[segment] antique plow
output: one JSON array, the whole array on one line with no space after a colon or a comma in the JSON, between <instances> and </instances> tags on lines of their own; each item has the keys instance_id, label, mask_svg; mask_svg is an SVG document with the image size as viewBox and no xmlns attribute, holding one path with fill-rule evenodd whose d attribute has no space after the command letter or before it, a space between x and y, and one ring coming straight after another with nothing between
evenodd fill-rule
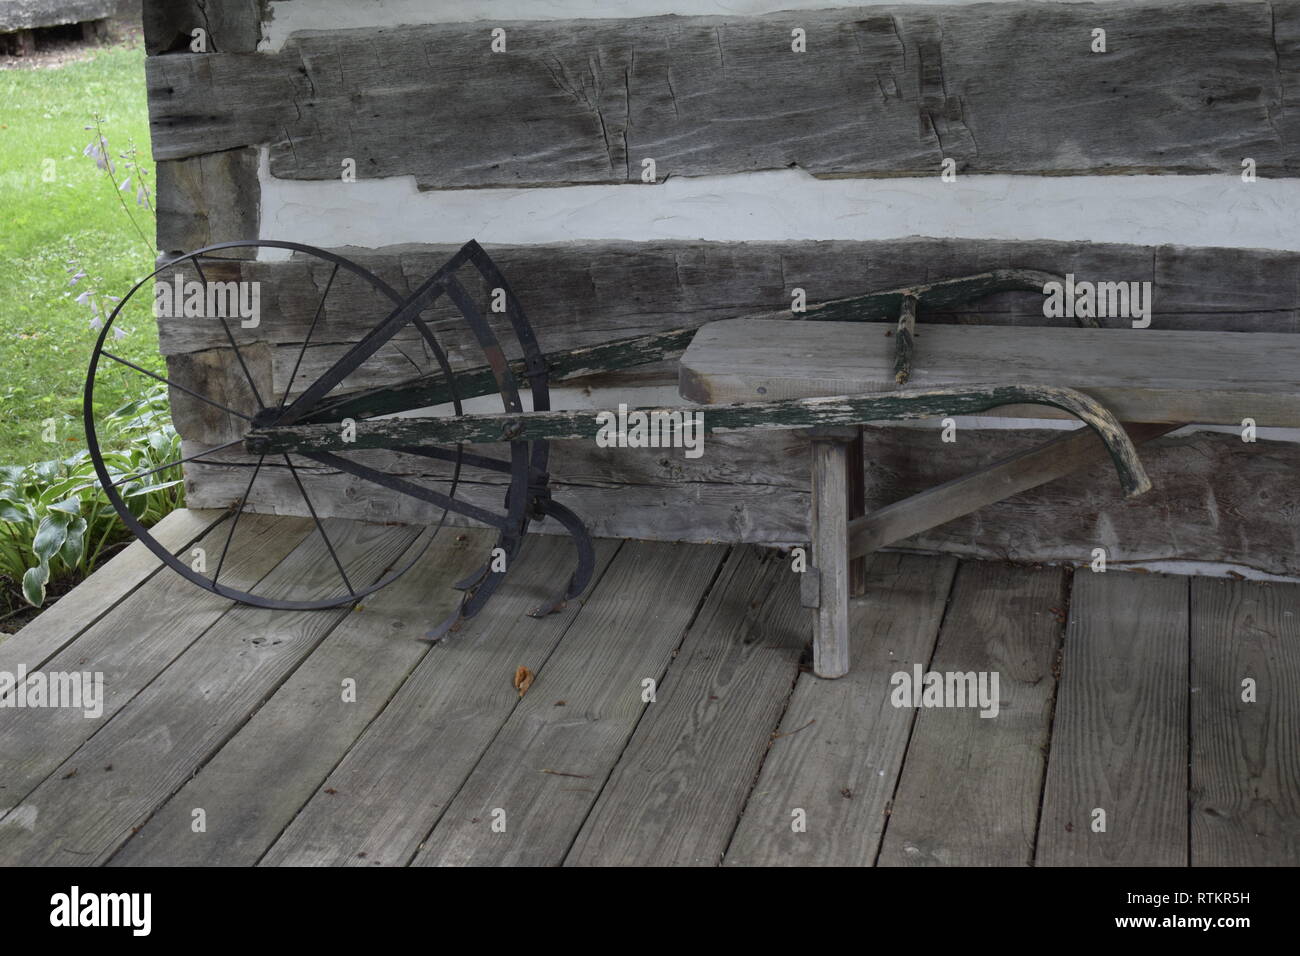
<instances>
[{"instance_id":1,"label":"antique plow","mask_svg":"<svg viewBox=\"0 0 1300 956\"><path fill-rule=\"evenodd\" d=\"M451 512L497 531L494 556L453 586L464 593L455 612L426 635L438 640L483 608L510 568L532 521L554 517L572 537L577 551L576 567L534 615L546 614L584 592L595 566L592 542L580 517L550 497L548 466L551 440L593 439L607 419L595 410L552 410L549 388L558 381L647 364L682 354L697 330L684 328L544 355L515 293L483 249L472 240L405 296L361 265L325 250L286 241L220 243L180 256L137 284L110 314L95 345L85 389L84 416L90 453L104 490L127 526L169 567L202 588L243 603L269 608L308 609L351 605L389 583L414 565ZM271 394L266 374L259 378L247 339L241 347L231 317L216 315L234 358L226 375L183 381L151 372L112 351L114 324L148 281L192 267L202 292L218 281L206 275L221 263L248 263L266 250L286 251L307 267L320 294L281 391ZM1134 447L1117 420L1096 401L1075 390L1039 385L971 385L740 404L637 409L675 427L687 427L682 411L702 413L703 432L743 429L802 429L981 412L1007 404L1041 404L1064 410L1095 431L1110 453L1125 493L1136 495L1150 487ZM338 572L334 591L296 595L233 586L220 580L235 533L259 478L300 497ZM398 566L365 576L336 549L299 470L304 467L322 467L441 509L441 518ZM173 402L201 411L223 439L145 473L125 471L102 453L94 387L110 371L148 376L169 385ZM200 570L157 541L135 516L130 501L150 475L183 463L234 470L230 526L220 557ZM996 291L1041 289L1050 274L1011 269L811 306L804 319L857 321L898 318L896 380L902 386L910 376L916 308L958 304ZM431 367L394 384L356 386L377 354L413 329ZM326 348L320 318L335 314L379 320L304 387L302 370L309 348ZM487 508L456 496L470 473L507 476L501 508ZM449 471L445 492L402 476L395 462L411 458L441 462ZM509 455L497 458L465 449L478 444L505 445ZM467 412L466 403L487 398L500 408L486 413ZM459 366L454 369L446 338L457 337ZM433 309L450 303L452 318L433 319ZM477 352L482 361L466 365L463 356ZM331 293L345 300L331 311ZM482 307L485 288L493 307Z\"/></svg>"}]
</instances>

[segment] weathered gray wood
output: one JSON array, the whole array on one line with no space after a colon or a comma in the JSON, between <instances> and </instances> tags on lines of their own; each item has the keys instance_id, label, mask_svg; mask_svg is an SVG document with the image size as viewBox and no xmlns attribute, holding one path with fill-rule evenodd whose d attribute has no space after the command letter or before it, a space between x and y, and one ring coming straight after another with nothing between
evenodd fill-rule
<instances>
[{"instance_id":1,"label":"weathered gray wood","mask_svg":"<svg viewBox=\"0 0 1300 956\"><path fill-rule=\"evenodd\" d=\"M883 336L883 325L734 319L702 327L680 361L682 396L701 403L744 402L877 392L905 395L912 391L961 383L1036 383L1075 388L1097 399L1122 421L1239 424L1248 417L1261 426L1300 426L1300 335L1258 333L1250 335L1146 329L1074 329L937 326L920 332L912 375L906 388L895 385L892 340ZM1021 417L1058 417L1056 413L1040 413L1010 406L997 414Z\"/></svg>"},{"instance_id":2,"label":"weathered gray wood","mask_svg":"<svg viewBox=\"0 0 1300 956\"><path fill-rule=\"evenodd\" d=\"M452 613L463 594L441 584L459 579L476 569L496 538L485 530L445 531L436 537L423 557L400 579L366 599L361 612L348 615L235 736L112 857L111 865L253 865L276 839L369 724L382 710L432 645L419 639L419 621L437 621ZM201 807L206 811L206 832L194 833L192 811ZM354 700L344 700L343 681L354 681Z\"/></svg>"},{"instance_id":3,"label":"weathered gray wood","mask_svg":"<svg viewBox=\"0 0 1300 956\"><path fill-rule=\"evenodd\" d=\"M1220 561L1280 574L1300 573L1300 534L1286 506L1260 507L1260 502L1289 502L1300 465L1300 445L1266 440L1246 444L1233 434L1201 433L1150 440L1140 451L1154 489L1131 505L1117 494L1110 464L1088 467L904 539L898 547L1024 562L1090 562L1092 547L1106 546L1112 563L1157 560ZM585 519L594 534L667 540L806 545L808 541L809 480L806 442L791 433L717 433L708 439L708 453L697 459L665 455L662 449L620 449L617 454L582 441L554 444L551 469L554 493ZM959 429L957 443L942 443L940 430L869 427L868 509L881 507L995 464L1019 447L1035 448L1061 435L1044 429L1008 432ZM442 511L409 496L378 494L372 485L334 470L303 469L303 479L317 507L336 516L427 524L438 519ZM245 468L190 464L190 503L204 507L228 507L248 486ZM306 514L287 469L267 464L253 489L252 508ZM439 463L381 452L350 456L445 492L449 472ZM474 471L459 485L457 496L486 508L499 508L504 489L500 477ZM558 525L548 521L536 526L542 532L559 533ZM482 450L501 458L504 449L485 445Z\"/></svg>"},{"instance_id":4,"label":"weathered gray wood","mask_svg":"<svg viewBox=\"0 0 1300 956\"><path fill-rule=\"evenodd\" d=\"M905 295L895 331L895 352L894 375L895 383L899 385L906 384L910 378L913 359L916 318L918 304L915 297Z\"/></svg>"},{"instance_id":5,"label":"weathered gray wood","mask_svg":"<svg viewBox=\"0 0 1300 956\"><path fill-rule=\"evenodd\" d=\"M966 173L1240 172L1242 156L1253 156L1263 175L1296 175L1300 162L1290 113L1298 72L1273 44L1274 6L1289 14L1291 1L1233 3L1155 0L1133 4L898 6L732 18L704 17L509 23L507 53L492 55L489 22L299 34L279 53L150 56L147 66L155 156L167 159L262 143L271 145L271 173L280 178L335 179L343 157L355 158L359 177L410 175L424 188L638 182L643 158L653 158L659 179L799 166L817 176L936 174L947 157ZM1091 30L1102 23L1108 31L1108 53L1091 53ZM807 30L808 52L791 52L791 31Z\"/></svg>"},{"instance_id":6,"label":"weathered gray wood","mask_svg":"<svg viewBox=\"0 0 1300 956\"><path fill-rule=\"evenodd\" d=\"M1072 243L912 239L894 242L724 243L609 243L491 248L550 350L588 345L616 337L783 306L794 286L807 288L813 301L914 284L922 277L993 271L1009 264L1096 279L1154 280L1156 328L1296 331L1300 289L1300 257L1286 252ZM1226 436L1203 436L1154 446L1146 454L1171 465L1159 478L1170 490L1136 508L1118 508L1103 477L1067 479L1040 493L928 532L915 544L970 555L1020 554L1029 560L1073 560L1098 529L1126 559L1167 557L1232 561L1283 573L1296 569L1296 537L1283 511L1248 506L1259 488L1284 501L1286 476L1295 469L1294 447L1264 442L1245 446ZM807 479L802 450L790 439L768 436L726 438L712 437L713 453L694 461L628 450L616 456L582 445L556 446L555 482L605 534L806 543ZM872 429L873 507L998 459L1036 436L963 432L957 445L931 445L927 435ZM236 335L280 340L273 358L277 391L283 388L328 274L293 263L258 263L263 272L264 320L259 330L232 329ZM1007 293L954 313L921 311L922 337L935 324L978 322L1069 326L1070 319L1044 319L1038 294ZM404 293L453 251L449 246L344 250ZM415 514L422 505L377 495L352 480L341 481L328 503L338 515ZM329 343L353 341L374 321L375 307L351 309L362 297L356 292L325 308ZM165 351L221 346L222 330L192 321L163 329ZM190 468L192 501L226 504L233 498L225 470ZM357 383L390 385L415 371L394 352ZM438 333L453 344L452 364L477 365L482 359L461 346L469 334L449 321ZM319 374L347 345L309 348L300 381ZM642 377L625 371L607 384L624 389ZM414 340L401 347L420 361L422 345ZM1216 513L1194 503L1230 502ZM1164 516L1179 515L1177 534ZM290 494L280 497L279 507L292 507Z\"/></svg>"},{"instance_id":7,"label":"weathered gray wood","mask_svg":"<svg viewBox=\"0 0 1300 956\"><path fill-rule=\"evenodd\" d=\"M991 273L1011 265L1050 273L1070 273L1086 281L1153 281L1153 328L1300 332L1300 253L1279 251L1065 242L911 238L885 241L719 242L603 242L489 247L549 352L737 316L788 310L792 288L805 288L815 317L822 303L860 296L866 291L916 287L922 278ZM241 278L261 281L263 321L256 329L231 328L238 341L302 342L310 327L331 268L321 261L243 263ZM922 326L959 323L1076 327L1075 319L1044 317L1042 292L1001 292L975 302L943 303L920 309ZM359 280L338 276L318 324L316 342L355 342L387 313L386 301ZM459 248L410 245L371 249L338 249L406 295ZM218 323L160 318L160 348L167 354L228 345ZM444 303L429 316L455 367L483 364L470 332ZM476 303L487 305L488 289L470 269L461 278ZM306 356L304 369L317 374L337 351ZM419 336L403 339L403 349L423 362ZM1129 326L1128 320L1106 318L1107 327ZM291 367L297 348L284 364Z\"/></svg>"},{"instance_id":8,"label":"weathered gray wood","mask_svg":"<svg viewBox=\"0 0 1300 956\"><path fill-rule=\"evenodd\" d=\"M849 671L849 571L848 528L849 468L857 464L850 461L851 441L813 436L810 445L812 508L810 519L811 555L811 572L817 576L817 608L813 616L813 670L821 678L839 678Z\"/></svg>"},{"instance_id":9,"label":"weathered gray wood","mask_svg":"<svg viewBox=\"0 0 1300 956\"><path fill-rule=\"evenodd\" d=\"M690 547L648 542L626 543L602 582L491 745L412 861L414 865L556 865L563 859L646 708L659 704L642 702L647 678L659 683L726 554L722 546ZM493 811L505 810L505 832L492 832Z\"/></svg>"},{"instance_id":10,"label":"weathered gray wood","mask_svg":"<svg viewBox=\"0 0 1300 956\"><path fill-rule=\"evenodd\" d=\"M1300 855L1300 707L1296 690L1300 683L1300 585L1200 578L1191 580L1190 761L1191 864L1203 866L1293 865ZM1243 701L1246 679L1255 681L1255 702Z\"/></svg>"},{"instance_id":11,"label":"weathered gray wood","mask_svg":"<svg viewBox=\"0 0 1300 956\"><path fill-rule=\"evenodd\" d=\"M441 405L452 401L497 394L500 386L490 365L457 370L454 383L440 370L411 383L403 379L402 384L378 387L359 394L341 396L338 400L323 402L316 410L300 419L302 423L339 421L344 417L360 418ZM623 369L643 366L683 352L695 335L694 327L620 339L614 342L546 353L547 384L552 384L595 374L606 375ZM517 359L507 364L517 380L523 382L528 370L526 360Z\"/></svg>"},{"instance_id":12,"label":"weathered gray wood","mask_svg":"<svg viewBox=\"0 0 1300 956\"><path fill-rule=\"evenodd\" d=\"M849 450L849 476L848 514L851 535L853 521L865 515L866 507L865 446L865 429L859 426ZM864 556L853 557L851 554L849 564L849 593L851 597L860 597L865 593L867 564Z\"/></svg>"},{"instance_id":13,"label":"weathered gray wood","mask_svg":"<svg viewBox=\"0 0 1300 956\"><path fill-rule=\"evenodd\" d=\"M0 32L19 31L29 32L34 28L41 28L101 19L114 14L116 5L114 0L7 0L0 8Z\"/></svg>"},{"instance_id":14,"label":"weathered gray wood","mask_svg":"<svg viewBox=\"0 0 1300 956\"><path fill-rule=\"evenodd\" d=\"M181 436L195 440L209 447L221 445L240 437L248 431L250 418L260 409L252 385L265 402L273 401L269 346L256 343L241 345L238 356L233 349L213 349L182 355L166 356L167 378L184 388L168 387L173 425ZM251 385L244 372L245 367L252 378ZM242 414L243 418L231 414L223 409Z\"/></svg>"},{"instance_id":15,"label":"weathered gray wood","mask_svg":"<svg viewBox=\"0 0 1300 956\"><path fill-rule=\"evenodd\" d=\"M787 557L748 547L731 552L658 691L658 701L646 711L565 860L566 865L676 866L718 864L793 686L807 632L807 612L798 605L796 578Z\"/></svg>"},{"instance_id":16,"label":"weathered gray wood","mask_svg":"<svg viewBox=\"0 0 1300 956\"><path fill-rule=\"evenodd\" d=\"M852 670L838 681L824 681L802 673L724 859L726 865L870 865L874 859L913 721L913 712L890 705L890 675L930 659L956 566L955 559L879 553L870 558L867 597L852 602ZM794 810L806 812L807 832L793 832Z\"/></svg>"},{"instance_id":17,"label":"weathered gray wood","mask_svg":"<svg viewBox=\"0 0 1300 956\"><path fill-rule=\"evenodd\" d=\"M245 147L183 159L158 162L156 171L157 248L165 252L187 252L215 243L256 238L259 234L260 185L257 178L257 150ZM253 257L253 250L231 249L224 255Z\"/></svg>"},{"instance_id":18,"label":"weathered gray wood","mask_svg":"<svg viewBox=\"0 0 1300 956\"><path fill-rule=\"evenodd\" d=\"M191 50L192 30L201 27L206 33L209 52L246 53L254 51L261 37L261 22L270 18L269 4L264 0L143 0L143 30L147 53L151 55Z\"/></svg>"},{"instance_id":19,"label":"weathered gray wood","mask_svg":"<svg viewBox=\"0 0 1300 956\"><path fill-rule=\"evenodd\" d=\"M1032 563L1047 561L1089 562L1093 547L1106 547L1111 563L1163 560L1216 560L1286 575L1300 570L1300 536L1288 507L1300 459L1300 448L1293 443L1264 441L1245 443L1235 434L1198 433L1149 441L1141 450L1155 489L1139 502L1123 502L1114 495L1109 465L1091 467L909 538L899 546ZM949 480L997 459L1010 442L1006 433L960 431L957 444L943 444L938 430L923 434L876 431L870 501L894 501L921 488ZM1051 436L1047 432L1028 432L1012 440L1029 445Z\"/></svg>"},{"instance_id":20,"label":"weathered gray wood","mask_svg":"<svg viewBox=\"0 0 1300 956\"><path fill-rule=\"evenodd\" d=\"M132 542L124 550L15 634L0 638L0 670L12 674L21 663L30 671L38 668L163 568L161 562L140 542ZM224 516L220 513L178 508L149 529L151 536L166 548L176 553L186 549Z\"/></svg>"},{"instance_id":21,"label":"weathered gray wood","mask_svg":"<svg viewBox=\"0 0 1300 956\"><path fill-rule=\"evenodd\" d=\"M1188 861L1187 778L1188 578L1079 570L1074 578L1035 858L1035 865L1185 866ZM1093 831L1096 809L1105 810L1105 832Z\"/></svg>"},{"instance_id":22,"label":"weathered gray wood","mask_svg":"<svg viewBox=\"0 0 1300 956\"><path fill-rule=\"evenodd\" d=\"M878 865L1006 866L1031 864L1055 691L1054 670L1063 630L1056 616L1067 603L1068 584L1063 568L1033 569L986 562L964 562L958 571L934 656L926 669L939 672L988 672L998 674L998 714L982 718L978 708L921 709L917 715L878 859Z\"/></svg>"},{"instance_id":23,"label":"weathered gray wood","mask_svg":"<svg viewBox=\"0 0 1300 956\"><path fill-rule=\"evenodd\" d=\"M489 444L507 441L598 439L612 425L623 430L622 414L643 416L660 447L677 447L684 432L699 435L718 431L840 428L872 421L922 419L945 415L969 415L1004 406L1040 405L1062 410L1082 420L1108 448L1125 494L1132 498L1150 490L1150 482L1132 444L1118 421L1098 402L1078 391L1041 384L970 384L909 389L890 393L869 393L729 404L610 410L562 410L371 419L359 422L346 430L338 424L260 426L244 436L244 449L256 455L297 453L319 463L348 470L348 464L332 452L390 449L427 445ZM842 489L846 506L849 491L846 477Z\"/></svg>"},{"instance_id":24,"label":"weathered gray wood","mask_svg":"<svg viewBox=\"0 0 1300 956\"><path fill-rule=\"evenodd\" d=\"M89 720L80 708L6 709L0 725L0 780L0 813L17 805L96 732L100 730L233 607L230 601L198 588L167 568L124 599L72 643L46 661L46 671L103 673L103 715ZM300 518L248 515L241 519L231 553L222 569L223 580L237 587L251 588L278 564L307 534L311 523ZM224 523L211 529L199 542L213 560L225 543L228 530ZM0 855L6 840L0 829Z\"/></svg>"},{"instance_id":25,"label":"weathered gray wood","mask_svg":"<svg viewBox=\"0 0 1300 956\"><path fill-rule=\"evenodd\" d=\"M599 449L593 442L557 443L553 448L551 474L569 476L552 484L558 499L577 510L595 535L622 537L619 527L637 530L633 537L690 541L727 540L807 544L808 473L806 443L774 433L763 443L742 434L719 435L708 441L715 453L690 460L664 449ZM378 492L373 484L332 469L299 468L305 485L317 507L343 517L418 523L437 522L442 510L412 497ZM207 507L226 507L243 493L248 481L247 468L197 464L190 467L192 500ZM450 490L445 463L381 452L357 452L348 456L444 492ZM297 513L302 501L286 468L268 461L252 490L251 508ZM467 468L456 497L499 512L504 491L500 476ZM509 460L508 448L480 445L476 450ZM561 532L554 520L531 526L541 531Z\"/></svg>"},{"instance_id":26,"label":"weathered gray wood","mask_svg":"<svg viewBox=\"0 0 1300 956\"><path fill-rule=\"evenodd\" d=\"M909 289L867 294L813 305L801 318L861 321L875 320L897 309L900 298L906 305L897 340L902 350L906 320L908 361L917 305L920 300L937 307L965 303L999 291L1041 291L1045 281L1065 281L1059 277L1031 270L1000 270L995 272L918 285ZM379 386L371 392L327 402L299 422L337 421L345 415L357 417L404 411L497 392L496 376L489 364L457 370L455 383L449 382L440 368L417 380L391 387ZM694 338L695 327L685 327L571 349L547 352L548 383L590 376L605 376L629 368L639 368L682 353ZM509 365L518 378L527 372L526 362L519 358ZM767 314L763 317L786 318L787 314Z\"/></svg>"},{"instance_id":27,"label":"weathered gray wood","mask_svg":"<svg viewBox=\"0 0 1300 956\"><path fill-rule=\"evenodd\" d=\"M511 678L522 664L540 675L531 693L547 694L545 666L561 637L583 610L581 600L541 620L527 617L525 612L552 595L557 582L556 568L572 560L572 545L557 538L529 538L505 583L486 608L458 633L425 657L378 717L310 799L261 861L269 865L403 865L412 857L520 700ZM596 541L597 565L590 597L595 594L620 543L606 539ZM420 628L437 619L420 615Z\"/></svg>"},{"instance_id":28,"label":"weathered gray wood","mask_svg":"<svg viewBox=\"0 0 1300 956\"><path fill-rule=\"evenodd\" d=\"M239 728L349 611L343 610L289 612L236 606L136 696L17 806L0 819L0 860L7 864L102 863ZM358 581L374 581L402 554L417 534L411 529L326 520L333 547ZM262 593L299 596L336 591L337 573L318 534L311 534L262 581Z\"/></svg>"},{"instance_id":29,"label":"weathered gray wood","mask_svg":"<svg viewBox=\"0 0 1300 956\"><path fill-rule=\"evenodd\" d=\"M849 555L863 555L924 532L1021 492L1106 460L1104 446L1091 430L1079 429L997 463L874 511L849 522L848 547ZM1129 424L1124 429L1135 444L1143 443L1175 429L1175 425L1151 424Z\"/></svg>"}]
</instances>

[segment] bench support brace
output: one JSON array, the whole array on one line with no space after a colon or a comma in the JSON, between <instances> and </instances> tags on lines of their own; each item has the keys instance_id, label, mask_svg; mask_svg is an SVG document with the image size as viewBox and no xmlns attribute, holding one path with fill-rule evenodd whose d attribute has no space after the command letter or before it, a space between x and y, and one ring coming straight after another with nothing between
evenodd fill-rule
<instances>
[{"instance_id":1,"label":"bench support brace","mask_svg":"<svg viewBox=\"0 0 1300 956\"><path fill-rule=\"evenodd\" d=\"M1107 460L1106 448L1091 429L1082 428L864 516L864 460L861 427L826 427L805 431L811 445L811 566L807 573L816 575L816 582L805 582L802 601L813 609L813 671L818 677L837 678L849 670L849 598L865 592L866 555L1021 492ZM1179 429L1180 424L1125 424L1124 428L1135 445Z\"/></svg>"}]
</instances>

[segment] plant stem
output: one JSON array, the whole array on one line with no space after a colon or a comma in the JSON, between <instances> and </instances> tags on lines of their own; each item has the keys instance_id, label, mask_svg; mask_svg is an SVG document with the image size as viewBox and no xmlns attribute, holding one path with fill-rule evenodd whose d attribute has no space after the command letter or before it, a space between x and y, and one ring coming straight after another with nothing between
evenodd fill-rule
<instances>
[{"instance_id":1,"label":"plant stem","mask_svg":"<svg viewBox=\"0 0 1300 956\"><path fill-rule=\"evenodd\" d=\"M105 155L105 170L114 188L114 192L131 223L154 257L157 258L157 252L153 244L145 235L121 195L121 191L114 175L112 161L108 154L108 145L102 133L101 118L98 113L94 114L96 131L100 148Z\"/></svg>"}]
</instances>

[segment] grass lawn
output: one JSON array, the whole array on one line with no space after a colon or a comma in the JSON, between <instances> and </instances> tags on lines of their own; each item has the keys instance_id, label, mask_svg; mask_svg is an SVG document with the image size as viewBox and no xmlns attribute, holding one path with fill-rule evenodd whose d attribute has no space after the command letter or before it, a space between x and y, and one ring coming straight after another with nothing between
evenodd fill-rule
<instances>
[{"instance_id":1,"label":"grass lawn","mask_svg":"<svg viewBox=\"0 0 1300 956\"><path fill-rule=\"evenodd\" d=\"M0 410L0 466L66 457L86 447L80 419L85 372L97 332L91 328L91 308L73 301L81 292L121 296L153 267L153 254L122 208L123 199L151 244L155 232L152 211L136 206L134 171L124 168L120 153L134 143L153 189L143 63L145 51L137 45L103 47L89 59L51 68L0 70ZM157 334L146 310L119 324L129 333L113 345L113 351L158 373L164 369L157 352ZM117 193L105 172L82 152L96 134L85 129L99 113L119 179L133 175L129 190ZM108 411L140 396L150 380L136 373L115 376L97 386L96 401ZM70 264L89 274L74 287L69 285ZM49 419L55 419L54 442L47 441Z\"/></svg>"}]
</instances>

